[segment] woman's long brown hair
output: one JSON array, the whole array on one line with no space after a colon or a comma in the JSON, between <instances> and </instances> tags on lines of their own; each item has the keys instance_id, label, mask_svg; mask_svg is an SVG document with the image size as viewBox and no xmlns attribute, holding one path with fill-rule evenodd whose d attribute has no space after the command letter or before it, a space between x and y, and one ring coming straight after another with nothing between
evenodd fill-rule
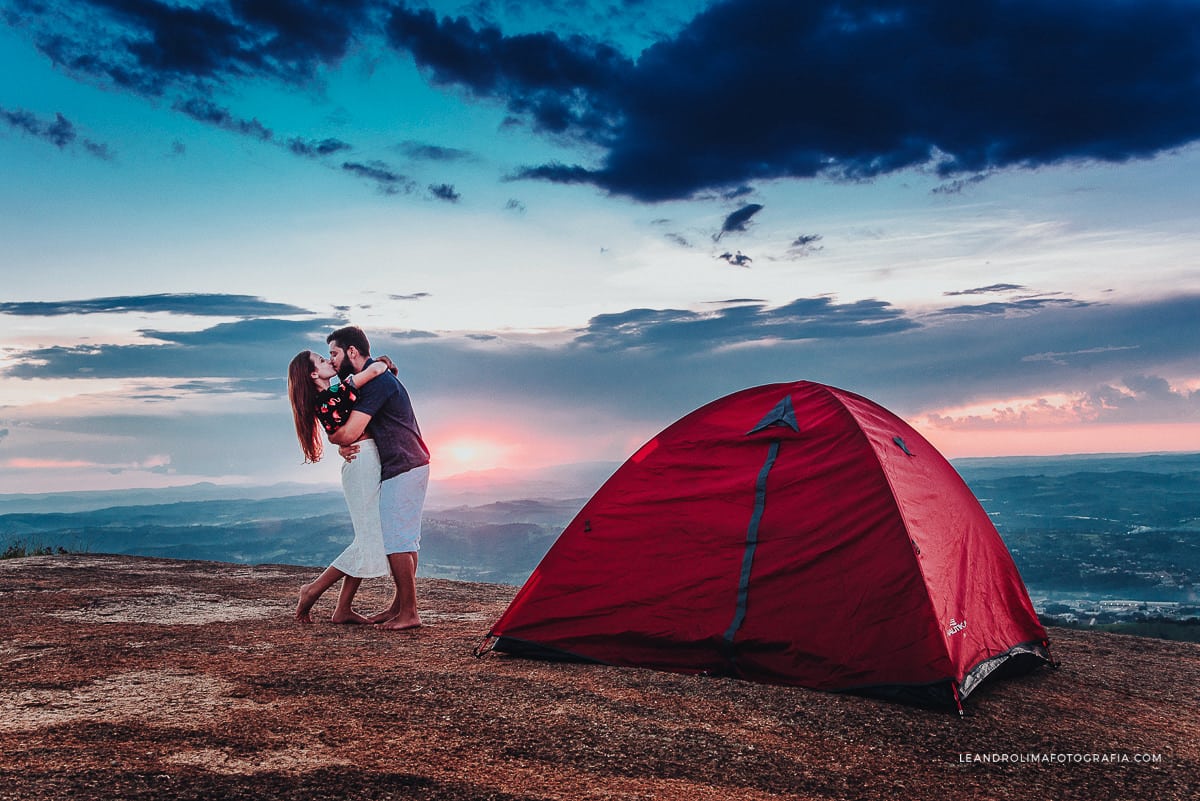
<instances>
[{"instance_id":1,"label":"woman's long brown hair","mask_svg":"<svg viewBox=\"0 0 1200 801\"><path fill-rule=\"evenodd\" d=\"M316 414L318 390L311 376L313 371L312 352L305 350L296 355L289 364L288 373L288 393L292 408L296 432L307 463L320 461L323 451L323 444L317 424Z\"/></svg>"}]
</instances>

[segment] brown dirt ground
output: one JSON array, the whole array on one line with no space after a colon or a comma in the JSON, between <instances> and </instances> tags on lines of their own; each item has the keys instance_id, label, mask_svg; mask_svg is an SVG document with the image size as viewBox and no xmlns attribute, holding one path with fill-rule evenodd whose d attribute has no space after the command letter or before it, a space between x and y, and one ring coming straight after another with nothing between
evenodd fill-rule
<instances>
[{"instance_id":1,"label":"brown dirt ground","mask_svg":"<svg viewBox=\"0 0 1200 801\"><path fill-rule=\"evenodd\" d=\"M291 618L297 586L318 571L290 566L252 566L93 555L0 560L0 799L494 799L1021 799L1193 799L1200 771L1200 645L1054 629L1049 633L1061 668L984 686L969 699L967 717L853 696L603 666L544 663L495 655L475 660L470 652L516 592L512 587L419 579L424 629L399 633L327 623L331 594L317 606L318 624L299 626ZM360 597L368 611L387 600L386 580L368 580Z\"/></svg>"}]
</instances>

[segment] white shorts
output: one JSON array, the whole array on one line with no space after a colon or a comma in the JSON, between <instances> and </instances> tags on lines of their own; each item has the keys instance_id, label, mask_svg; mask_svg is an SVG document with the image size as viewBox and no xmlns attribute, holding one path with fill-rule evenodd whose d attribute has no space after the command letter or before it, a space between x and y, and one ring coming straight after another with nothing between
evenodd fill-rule
<instances>
[{"instance_id":1,"label":"white shorts","mask_svg":"<svg viewBox=\"0 0 1200 801\"><path fill-rule=\"evenodd\" d=\"M389 554L419 551L423 508L429 477L429 465L426 464L386 480L380 484L379 506L383 533L384 551Z\"/></svg>"}]
</instances>

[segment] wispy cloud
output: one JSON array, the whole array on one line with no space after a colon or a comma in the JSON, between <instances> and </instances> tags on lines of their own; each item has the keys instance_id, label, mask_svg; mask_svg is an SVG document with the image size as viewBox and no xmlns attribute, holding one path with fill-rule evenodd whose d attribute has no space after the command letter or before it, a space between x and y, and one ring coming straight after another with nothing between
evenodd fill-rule
<instances>
[{"instance_id":1,"label":"wispy cloud","mask_svg":"<svg viewBox=\"0 0 1200 801\"><path fill-rule=\"evenodd\" d=\"M388 165L379 161L373 161L368 163L346 162L342 163L342 170L368 180L375 184L379 192L389 195L413 192L416 188L415 182L406 176L396 172Z\"/></svg>"},{"instance_id":2,"label":"wispy cloud","mask_svg":"<svg viewBox=\"0 0 1200 801\"><path fill-rule=\"evenodd\" d=\"M44 471L102 469L111 473L117 473L129 470L136 471L166 472L171 464L168 456L155 456L145 461L117 463L70 459L16 457L0 461L0 468Z\"/></svg>"},{"instance_id":3,"label":"wispy cloud","mask_svg":"<svg viewBox=\"0 0 1200 801\"><path fill-rule=\"evenodd\" d=\"M748 204L727 215L720 230L714 237L714 241L719 241L724 234L736 232L745 232L752 218L764 208L762 204Z\"/></svg>"},{"instance_id":4,"label":"wispy cloud","mask_svg":"<svg viewBox=\"0 0 1200 801\"><path fill-rule=\"evenodd\" d=\"M267 301L255 296L241 295L194 293L169 293L144 295L120 296L58 301L0 302L0 313L19 316L56 316L81 314L144 313L160 312L201 316L222 316L245 317L307 315L312 311L289 304Z\"/></svg>"},{"instance_id":5,"label":"wispy cloud","mask_svg":"<svg viewBox=\"0 0 1200 801\"><path fill-rule=\"evenodd\" d=\"M1200 423L1200 392L1182 387L1174 387L1163 377L1134 374L1114 383L1101 383L1085 390L1051 396L1006 400L984 409L951 409L929 414L925 418L930 424L939 428L962 431L980 431L1035 427L1043 429L1055 426L1131 424L1136 425L1167 423Z\"/></svg>"},{"instance_id":6,"label":"wispy cloud","mask_svg":"<svg viewBox=\"0 0 1200 801\"><path fill-rule=\"evenodd\" d=\"M480 403L497 416L570 420L571 435L616 444L617 451L596 458L619 458L627 445L710 400L751 385L806 378L860 392L902 415L948 430L995 430L1080 423L1200 422L1200 382L1193 343L1200 340L1200 296L1128 304L1042 305L1020 315L914 316L885 301L840 302L830 297L802 298L779 307L747 296L686 308L628 309L597 316L571 335L480 331L452 334L371 327L372 351L393 356L427 426L445 429L463 403ZM0 375L7 379L67 379L89 393L87 377L98 379L96 392L78 399L4 409L0 433L6 457L85 462L96 469L161 470L149 465L155 454L170 454L172 476L228 475L231 437L271 464L292 465L297 458L283 395L286 362L300 349L324 350L326 334L346 320L252 318L195 331L147 330L145 344L8 349ZM121 465L109 455L119 446Z\"/></svg>"},{"instance_id":7,"label":"wispy cloud","mask_svg":"<svg viewBox=\"0 0 1200 801\"><path fill-rule=\"evenodd\" d=\"M794 259L808 257L823 250L823 245L817 244L822 240L822 236L818 234L805 234L796 237L788 248L787 256Z\"/></svg>"},{"instance_id":8,"label":"wispy cloud","mask_svg":"<svg viewBox=\"0 0 1200 801\"><path fill-rule=\"evenodd\" d=\"M353 149L350 144L335 138L327 138L317 141L311 141L300 138L293 138L287 141L287 148L297 155L313 158L326 156Z\"/></svg>"},{"instance_id":9,"label":"wispy cloud","mask_svg":"<svg viewBox=\"0 0 1200 801\"><path fill-rule=\"evenodd\" d=\"M0 314L12 314L21 317L60 317L65 314L110 314L164 312L172 314L191 314L200 317L281 317L292 314L313 314L307 309L285 303L279 303L248 295L185 294L119 295L108 297L92 297L82 300L50 301L16 301L0 302Z\"/></svg>"},{"instance_id":10,"label":"wispy cloud","mask_svg":"<svg viewBox=\"0 0 1200 801\"><path fill-rule=\"evenodd\" d=\"M754 259L739 250L736 253L727 251L718 255L717 258L726 262L734 266L743 267L749 267Z\"/></svg>"},{"instance_id":11,"label":"wispy cloud","mask_svg":"<svg viewBox=\"0 0 1200 801\"><path fill-rule=\"evenodd\" d=\"M37 348L10 354L11 363L3 374L18 378L85 377L109 378L165 377L169 378L222 377L249 379L264 375L283 375L288 358L304 348L325 351L325 336L336 327L345 323L343 319L308 319L301 321L274 319L246 319L238 322L221 324L199 331L142 330L142 334L153 343L128 345L98 344Z\"/></svg>"},{"instance_id":12,"label":"wispy cloud","mask_svg":"<svg viewBox=\"0 0 1200 801\"><path fill-rule=\"evenodd\" d=\"M61 113L56 113L53 121L47 121L26 110L11 110L0 106L0 121L23 133L45 141L61 149L65 149L77 143L92 155L106 161L113 160L115 153L109 145L96 142L85 137L79 137L74 124Z\"/></svg>"},{"instance_id":13,"label":"wispy cloud","mask_svg":"<svg viewBox=\"0 0 1200 801\"><path fill-rule=\"evenodd\" d=\"M1126 345L1128 346L1110 346L1090 348L1066 352L1043 352L1032 354L1022 357L1022 362L1046 362L1061 366L1066 366L1072 361L1078 361L1079 357L1085 357L1100 354L1106 354L1118 351L1125 351L1138 350L1138 346Z\"/></svg>"},{"instance_id":14,"label":"wispy cloud","mask_svg":"<svg viewBox=\"0 0 1200 801\"><path fill-rule=\"evenodd\" d=\"M946 296L961 296L976 295L996 293L1005 293L1021 291L1027 291L1026 287L1022 285L1006 283L999 283L986 286L954 291L947 291L943 293Z\"/></svg>"},{"instance_id":15,"label":"wispy cloud","mask_svg":"<svg viewBox=\"0 0 1200 801\"><path fill-rule=\"evenodd\" d=\"M1006 302L1000 301L974 305L964 305L945 308L934 313L940 315L970 317L1008 315L1024 315L1048 307L1078 308L1093 305L1091 302L1068 298L1046 297L1036 297L1032 298L1024 298Z\"/></svg>"},{"instance_id":16,"label":"wispy cloud","mask_svg":"<svg viewBox=\"0 0 1200 801\"><path fill-rule=\"evenodd\" d=\"M796 299L783 306L773 308L761 303L733 304L707 312L671 309L639 309L594 317L575 341L579 345L601 349L645 348L699 351L756 341L834 339L878 336L918 327L901 310L875 299L840 305L829 298Z\"/></svg>"},{"instance_id":17,"label":"wispy cloud","mask_svg":"<svg viewBox=\"0 0 1200 801\"><path fill-rule=\"evenodd\" d=\"M453 185L443 183L430 185L428 188L432 196L436 199L452 203L457 203L461 198L461 194L457 192Z\"/></svg>"},{"instance_id":18,"label":"wispy cloud","mask_svg":"<svg viewBox=\"0 0 1200 801\"><path fill-rule=\"evenodd\" d=\"M401 143L398 147L403 154L412 159L436 162L456 162L474 160L475 156L467 150L408 140Z\"/></svg>"},{"instance_id":19,"label":"wispy cloud","mask_svg":"<svg viewBox=\"0 0 1200 801\"><path fill-rule=\"evenodd\" d=\"M207 99L193 97L179 102L175 105L175 109L198 121L242 135L269 142L274 139L274 133L257 119L238 119L228 109L221 107Z\"/></svg>"}]
</instances>

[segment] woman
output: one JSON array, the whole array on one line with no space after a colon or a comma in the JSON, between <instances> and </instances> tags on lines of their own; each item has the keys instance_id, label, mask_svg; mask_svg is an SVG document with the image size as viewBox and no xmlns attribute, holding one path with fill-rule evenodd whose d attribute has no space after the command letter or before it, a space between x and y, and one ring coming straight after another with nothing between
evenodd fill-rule
<instances>
[{"instance_id":1,"label":"woman","mask_svg":"<svg viewBox=\"0 0 1200 801\"><path fill-rule=\"evenodd\" d=\"M371 621L353 610L352 602L363 578L388 575L389 567L385 553L379 512L380 460L372 439L357 441L360 449L357 458L342 465L342 483L355 534L354 540L315 581L301 587L295 618L300 623L312 623L311 609L324 592L339 580L344 581L331 620L336 623L367 623ZM288 391L298 438L307 463L318 463L324 450L318 423L328 435L342 426L353 409L356 388L381 375L389 366L385 358L373 362L360 372L340 382L331 362L323 356L307 350L295 355L288 368Z\"/></svg>"}]
</instances>

